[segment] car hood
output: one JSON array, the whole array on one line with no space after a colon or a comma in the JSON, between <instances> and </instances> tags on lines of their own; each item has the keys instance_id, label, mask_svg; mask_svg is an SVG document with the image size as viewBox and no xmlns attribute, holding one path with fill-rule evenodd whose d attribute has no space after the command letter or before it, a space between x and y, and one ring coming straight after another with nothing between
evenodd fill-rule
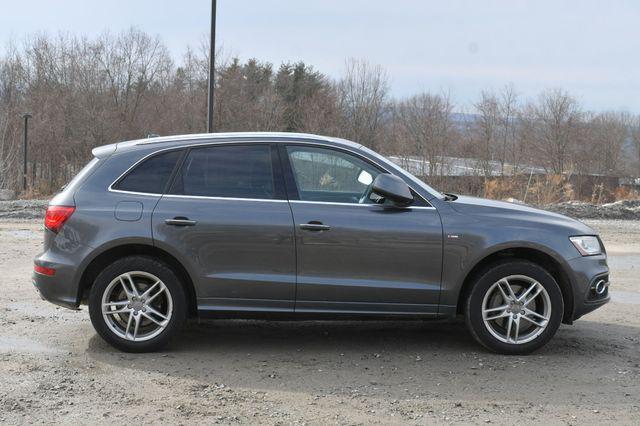
<instances>
[{"instance_id":1,"label":"car hood","mask_svg":"<svg viewBox=\"0 0 640 426\"><path fill-rule=\"evenodd\" d=\"M560 214L551 212L521 204L466 196L459 196L456 200L450 202L451 207L456 211L463 214L490 217L495 219L504 220L505 225L514 221L520 223L527 222L533 225L540 224L556 226L568 229L570 233L588 235L597 235L597 232L585 224L579 221Z\"/></svg>"}]
</instances>

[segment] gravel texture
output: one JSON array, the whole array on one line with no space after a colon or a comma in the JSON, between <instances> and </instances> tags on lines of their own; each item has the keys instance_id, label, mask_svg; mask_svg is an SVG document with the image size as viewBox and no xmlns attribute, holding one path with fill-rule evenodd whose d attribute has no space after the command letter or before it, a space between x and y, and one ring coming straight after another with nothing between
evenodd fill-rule
<instances>
[{"instance_id":1,"label":"gravel texture","mask_svg":"<svg viewBox=\"0 0 640 426\"><path fill-rule=\"evenodd\" d=\"M43 218L48 204L49 200L13 200L11 201L0 201L0 219L36 219Z\"/></svg>"},{"instance_id":2,"label":"gravel texture","mask_svg":"<svg viewBox=\"0 0 640 426\"><path fill-rule=\"evenodd\" d=\"M601 205L579 202L567 202L551 205L544 206L545 209L579 219L612 219L635 220L640 220L640 200L624 200Z\"/></svg>"}]
</instances>

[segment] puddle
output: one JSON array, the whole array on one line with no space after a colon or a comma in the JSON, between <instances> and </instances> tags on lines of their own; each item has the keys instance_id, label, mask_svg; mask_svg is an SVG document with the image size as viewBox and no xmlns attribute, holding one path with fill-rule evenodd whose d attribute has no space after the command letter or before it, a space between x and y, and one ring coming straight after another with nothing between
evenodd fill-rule
<instances>
[{"instance_id":1,"label":"puddle","mask_svg":"<svg viewBox=\"0 0 640 426\"><path fill-rule=\"evenodd\" d=\"M33 340L24 338L0 336L0 353L18 352L39 353L56 353L63 352L59 349L45 345Z\"/></svg>"},{"instance_id":2,"label":"puddle","mask_svg":"<svg viewBox=\"0 0 640 426\"><path fill-rule=\"evenodd\" d=\"M612 301L620 303L629 304L640 304L640 293L627 292L623 291L611 291L611 297Z\"/></svg>"}]
</instances>

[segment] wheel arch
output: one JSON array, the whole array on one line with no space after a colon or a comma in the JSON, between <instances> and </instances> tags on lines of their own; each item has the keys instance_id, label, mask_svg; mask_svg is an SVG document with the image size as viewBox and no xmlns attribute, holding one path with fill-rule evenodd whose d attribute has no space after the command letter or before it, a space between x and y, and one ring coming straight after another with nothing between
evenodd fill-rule
<instances>
[{"instance_id":1,"label":"wheel arch","mask_svg":"<svg viewBox=\"0 0 640 426\"><path fill-rule=\"evenodd\" d=\"M84 269L78 283L78 304L85 302L88 298L90 289L98 275L107 265L117 259L128 256L135 255L144 255L156 258L168 264L176 273L185 287L186 296L188 304L188 312L189 316L197 316L197 305L195 289L193 281L189 273L179 260L166 251L152 245L137 242L135 243L129 243L113 246L103 251L92 259Z\"/></svg>"},{"instance_id":2,"label":"wheel arch","mask_svg":"<svg viewBox=\"0 0 640 426\"><path fill-rule=\"evenodd\" d=\"M499 249L479 260L468 272L465 276L461 289L458 295L456 311L459 314L464 313L464 302L472 287L477 278L492 265L498 262L510 259L517 260L524 260L532 262L547 270L553 277L560 287L564 303L563 322L570 324L572 321L574 306L573 288L570 277L562 263L555 257L541 249L529 247L510 247Z\"/></svg>"}]
</instances>

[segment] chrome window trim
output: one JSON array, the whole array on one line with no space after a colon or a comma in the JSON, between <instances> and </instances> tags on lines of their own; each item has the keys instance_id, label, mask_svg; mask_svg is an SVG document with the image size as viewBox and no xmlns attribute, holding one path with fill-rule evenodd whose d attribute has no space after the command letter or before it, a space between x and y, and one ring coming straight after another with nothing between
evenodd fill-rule
<instances>
[{"instance_id":1,"label":"chrome window trim","mask_svg":"<svg viewBox=\"0 0 640 426\"><path fill-rule=\"evenodd\" d=\"M128 168L115 179L107 188L108 192L122 193L126 194L160 196L174 196L200 198L223 199L275 201L303 201L301 200L273 199L257 199L226 197L211 197L171 194L165 194L149 193L130 191L114 189L113 186L122 178L134 168L151 156L167 151L207 146L219 146L240 144L253 144L257 143L264 144L308 145L340 150L348 152L354 155L363 161L371 163L378 167L388 174L397 175L391 172L377 161L364 156L360 153L350 148L342 146L333 146L326 143L332 141L314 140L298 140L292 137L290 141L277 141L266 139L231 140L202 142L169 147L154 151L144 156ZM418 208L435 209L430 202L423 197L411 185L407 184L409 188L429 206L415 206L410 208ZM347 203L335 203L345 205L371 205L369 204ZM322 202L306 201L313 203L330 203L328 202Z\"/></svg>"},{"instance_id":2,"label":"chrome window trim","mask_svg":"<svg viewBox=\"0 0 640 426\"><path fill-rule=\"evenodd\" d=\"M290 203L301 204L331 205L349 206L368 207L374 206L385 207L384 205L372 203L357 203L335 202L316 201L300 200L289 200ZM414 209L422 209L435 210L435 207L431 206L417 206L407 205L409 206L399 208Z\"/></svg>"},{"instance_id":3,"label":"chrome window trim","mask_svg":"<svg viewBox=\"0 0 640 426\"><path fill-rule=\"evenodd\" d=\"M270 199L250 198L228 197L204 196L191 195L171 194L164 194L163 197L172 198L200 199L215 200L240 201L268 202L272 202L285 203L289 201L285 199Z\"/></svg>"},{"instance_id":4,"label":"chrome window trim","mask_svg":"<svg viewBox=\"0 0 640 426\"><path fill-rule=\"evenodd\" d=\"M144 192L128 191L124 190L112 189L110 184L108 191L110 192L119 193L136 195L149 196L155 196L160 197L164 195L162 194L149 192L149 193Z\"/></svg>"}]
</instances>

